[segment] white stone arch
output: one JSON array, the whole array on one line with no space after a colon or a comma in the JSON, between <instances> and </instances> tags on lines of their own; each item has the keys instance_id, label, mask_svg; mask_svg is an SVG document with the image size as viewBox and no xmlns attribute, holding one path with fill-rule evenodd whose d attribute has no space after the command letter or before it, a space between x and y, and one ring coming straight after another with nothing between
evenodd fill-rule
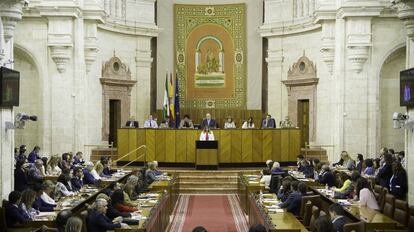
<instances>
[{"instance_id":1,"label":"white stone arch","mask_svg":"<svg viewBox=\"0 0 414 232\"><path fill-rule=\"evenodd\" d=\"M38 116L38 122L28 122L25 129L15 131L15 146L19 146L21 142L27 145L27 147L29 153L35 144L40 146L42 150L49 150L45 145L44 136L44 127L46 123L43 116L45 113L44 94L43 87L44 78L42 67L34 54L29 49L22 45L14 42L14 68L19 71L21 72L20 83L20 104L18 108L15 108L14 113L23 112L30 114L34 114ZM25 73L29 73L35 74L35 80L37 84L33 90L29 93L25 93L25 90L22 84L25 80ZM16 62L19 58L32 65L33 70L18 70L20 68L18 63ZM28 99L26 94L33 94L33 98L37 103L28 110L27 105L24 98Z\"/></svg>"},{"instance_id":2,"label":"white stone arch","mask_svg":"<svg viewBox=\"0 0 414 232\"><path fill-rule=\"evenodd\" d=\"M378 64L376 72L376 98L378 99L376 103L377 115L376 126L377 130L376 134L377 142L376 140L377 146L377 152L383 146L387 146L382 144L384 139L383 135L383 131L386 127L390 127L392 123L392 115L382 115L383 113L382 105L384 100L381 96L382 94L381 86L381 82L383 79L382 75L385 70L383 68L387 65L388 61L406 49L406 41L400 41L391 46L391 49L387 50L381 57ZM388 120L385 126L383 120ZM403 137L404 132L401 130L401 134ZM399 89L395 89L398 93L399 96ZM404 142L404 138L401 138L402 142ZM404 64L403 63L405 69L405 62ZM406 52L405 55L406 57Z\"/></svg>"}]
</instances>

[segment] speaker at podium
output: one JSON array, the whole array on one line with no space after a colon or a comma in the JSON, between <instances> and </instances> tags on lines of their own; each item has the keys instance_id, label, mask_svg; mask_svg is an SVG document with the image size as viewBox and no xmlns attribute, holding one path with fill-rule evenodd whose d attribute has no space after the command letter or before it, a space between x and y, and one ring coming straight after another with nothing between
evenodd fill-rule
<instances>
[{"instance_id":1,"label":"speaker at podium","mask_svg":"<svg viewBox=\"0 0 414 232\"><path fill-rule=\"evenodd\" d=\"M199 170L217 170L218 168L218 141L214 140L205 141L199 140L197 140L195 146L196 144L196 169Z\"/></svg>"}]
</instances>

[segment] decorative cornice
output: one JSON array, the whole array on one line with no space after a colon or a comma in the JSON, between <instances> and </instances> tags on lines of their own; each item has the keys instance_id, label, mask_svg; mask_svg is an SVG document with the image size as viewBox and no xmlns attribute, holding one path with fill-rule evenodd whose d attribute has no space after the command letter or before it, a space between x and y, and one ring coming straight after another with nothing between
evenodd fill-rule
<instances>
[{"instance_id":1,"label":"decorative cornice","mask_svg":"<svg viewBox=\"0 0 414 232\"><path fill-rule=\"evenodd\" d=\"M284 80L280 81L288 87L303 86L311 85L315 85L318 84L319 78L308 78L306 79L298 79Z\"/></svg>"},{"instance_id":2,"label":"decorative cornice","mask_svg":"<svg viewBox=\"0 0 414 232\"><path fill-rule=\"evenodd\" d=\"M337 13L337 18L356 17L373 17L380 16L381 12L387 5L383 2L379 1L363 0L358 0L354 1L348 1L343 4L338 10Z\"/></svg>"},{"instance_id":3,"label":"decorative cornice","mask_svg":"<svg viewBox=\"0 0 414 232\"><path fill-rule=\"evenodd\" d=\"M313 18L310 17L302 20L297 20L294 24L285 22L281 22L269 24L263 24L260 28L259 26L258 33L259 33L261 37L274 37L286 35L302 33L320 29L322 25L318 24L315 24Z\"/></svg>"},{"instance_id":4,"label":"decorative cornice","mask_svg":"<svg viewBox=\"0 0 414 232\"><path fill-rule=\"evenodd\" d=\"M268 68L270 69L272 67L277 66L281 66L284 60L284 58L281 50L268 50L268 55L266 59L265 59L268 64Z\"/></svg>"},{"instance_id":5,"label":"decorative cornice","mask_svg":"<svg viewBox=\"0 0 414 232\"><path fill-rule=\"evenodd\" d=\"M107 19L105 24L102 24L98 25L99 28L104 30L130 35L142 36L151 37L157 37L158 35L162 30L157 26L153 24L136 24L136 26L122 24L118 23L115 21L109 21L112 19Z\"/></svg>"},{"instance_id":6,"label":"decorative cornice","mask_svg":"<svg viewBox=\"0 0 414 232\"><path fill-rule=\"evenodd\" d=\"M15 28L17 24L17 22L21 20L22 18L22 9L25 2L24 0L10 0L12 1L2 2L0 4L0 14L3 23L4 39L6 43L13 37Z\"/></svg>"},{"instance_id":7,"label":"decorative cornice","mask_svg":"<svg viewBox=\"0 0 414 232\"><path fill-rule=\"evenodd\" d=\"M100 78L100 81L102 85L118 86L125 87L133 87L137 81L135 80L116 79L110 78Z\"/></svg>"},{"instance_id":8,"label":"decorative cornice","mask_svg":"<svg viewBox=\"0 0 414 232\"><path fill-rule=\"evenodd\" d=\"M396 1L392 1L393 7L393 9L396 9L398 17L402 20L406 28L407 34L408 37L412 40L414 40L414 2L409 0L394 0Z\"/></svg>"}]
</instances>

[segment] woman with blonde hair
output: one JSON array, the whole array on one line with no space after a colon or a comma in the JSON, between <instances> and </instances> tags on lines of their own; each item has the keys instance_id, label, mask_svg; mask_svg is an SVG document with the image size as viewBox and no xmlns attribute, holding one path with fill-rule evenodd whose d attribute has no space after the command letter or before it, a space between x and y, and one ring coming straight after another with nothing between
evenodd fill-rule
<instances>
[{"instance_id":1,"label":"woman with blonde hair","mask_svg":"<svg viewBox=\"0 0 414 232\"><path fill-rule=\"evenodd\" d=\"M138 183L139 179L137 176L133 175L131 175L127 180L124 186L123 185L124 196L124 200L126 205L133 207L137 205L133 203L133 200L136 200L138 197L137 193L135 192L135 188Z\"/></svg>"},{"instance_id":2,"label":"woman with blonde hair","mask_svg":"<svg viewBox=\"0 0 414 232\"><path fill-rule=\"evenodd\" d=\"M38 213L32 206L36 199L36 192L30 189L26 189L28 190L23 191L20 203L20 208L23 212L25 217L28 218L33 219Z\"/></svg>"},{"instance_id":3,"label":"woman with blonde hair","mask_svg":"<svg viewBox=\"0 0 414 232\"><path fill-rule=\"evenodd\" d=\"M81 219L75 216L71 216L67 221L65 228L65 232L81 232L82 230L82 226L83 224Z\"/></svg>"},{"instance_id":4,"label":"woman with blonde hair","mask_svg":"<svg viewBox=\"0 0 414 232\"><path fill-rule=\"evenodd\" d=\"M62 172L61 168L58 166L61 160L60 156L56 154L57 155L52 155L47 163L46 169L46 173L49 175L56 175L56 176L61 174Z\"/></svg>"}]
</instances>

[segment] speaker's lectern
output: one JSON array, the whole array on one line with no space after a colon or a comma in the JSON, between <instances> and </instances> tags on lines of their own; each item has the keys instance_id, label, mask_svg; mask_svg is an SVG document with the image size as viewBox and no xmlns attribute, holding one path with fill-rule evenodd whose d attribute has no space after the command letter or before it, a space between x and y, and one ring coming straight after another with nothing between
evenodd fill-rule
<instances>
[{"instance_id":1,"label":"speaker's lectern","mask_svg":"<svg viewBox=\"0 0 414 232\"><path fill-rule=\"evenodd\" d=\"M218 141L196 141L196 169L199 170L217 170L218 168Z\"/></svg>"}]
</instances>

